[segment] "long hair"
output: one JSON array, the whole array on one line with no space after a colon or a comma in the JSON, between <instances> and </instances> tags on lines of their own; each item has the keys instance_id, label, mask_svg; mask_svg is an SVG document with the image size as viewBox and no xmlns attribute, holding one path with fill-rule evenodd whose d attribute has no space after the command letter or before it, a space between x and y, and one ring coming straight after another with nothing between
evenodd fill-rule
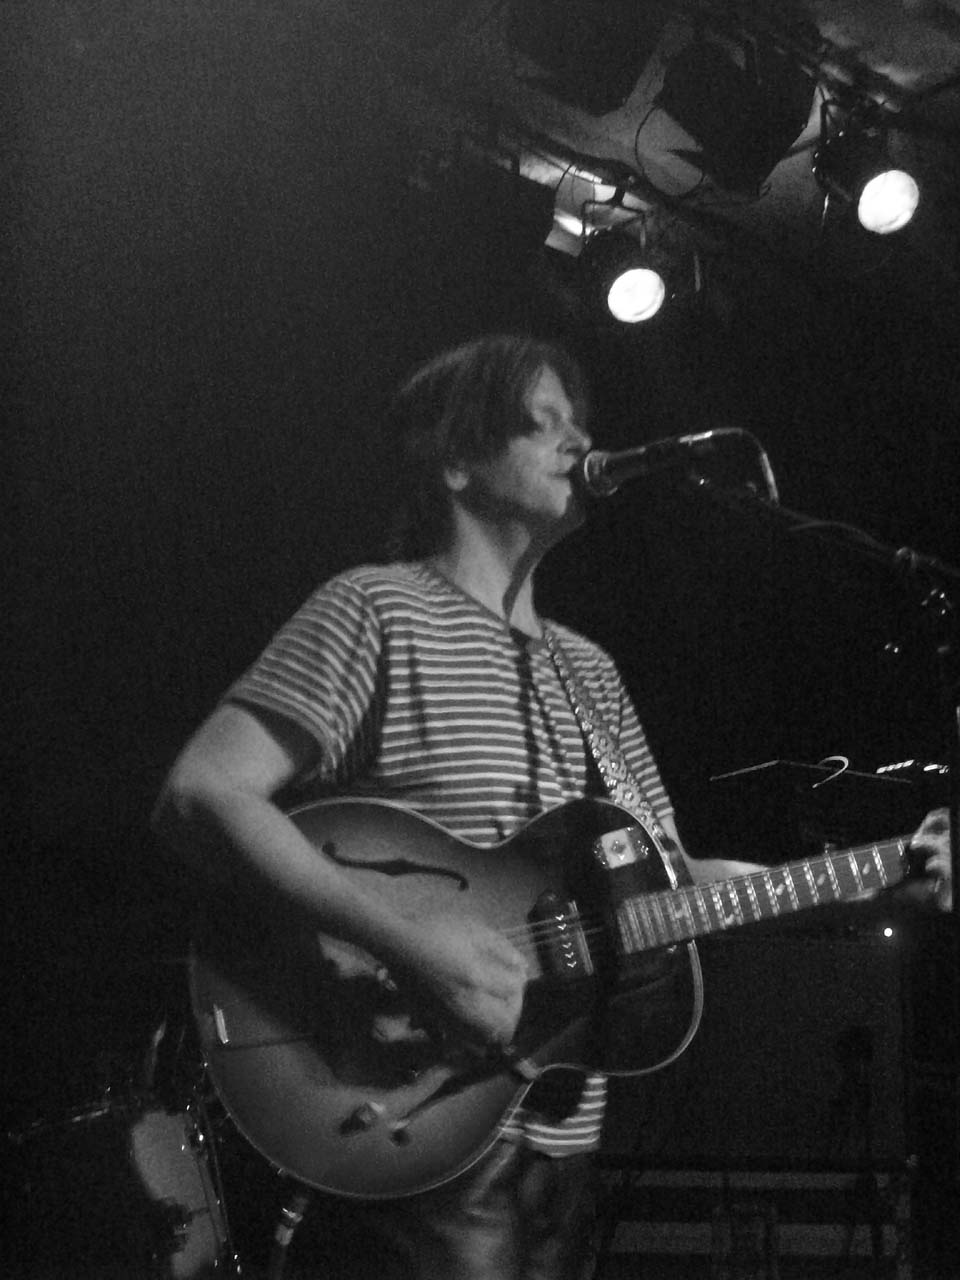
<instances>
[{"instance_id":1,"label":"long hair","mask_svg":"<svg viewBox=\"0 0 960 1280\"><path fill-rule=\"evenodd\" d=\"M525 400L535 379L545 366L555 371L581 422L587 414L586 382L577 362L563 349L551 342L523 335L495 334L475 339L437 356L417 370L399 389L386 419L387 441L398 498L386 551L391 558L414 559L434 553L444 545L450 533L451 507L443 475L445 468L492 459L516 436L528 434L534 427Z\"/></svg>"}]
</instances>

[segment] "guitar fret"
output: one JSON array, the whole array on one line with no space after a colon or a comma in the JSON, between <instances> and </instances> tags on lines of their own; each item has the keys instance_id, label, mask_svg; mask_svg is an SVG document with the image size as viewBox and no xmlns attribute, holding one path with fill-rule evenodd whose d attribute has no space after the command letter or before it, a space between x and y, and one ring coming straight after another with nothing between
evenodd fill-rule
<instances>
[{"instance_id":1,"label":"guitar fret","mask_svg":"<svg viewBox=\"0 0 960 1280\"><path fill-rule=\"evenodd\" d=\"M656 939L649 925L644 900L640 898L636 898L622 905L624 909L628 914L628 919L626 923L626 931L633 944L626 950L651 949L656 943Z\"/></svg>"},{"instance_id":2,"label":"guitar fret","mask_svg":"<svg viewBox=\"0 0 960 1280\"><path fill-rule=\"evenodd\" d=\"M871 851L877 870L878 876L881 886L886 887L891 881L888 865L880 846L874 843ZM902 865L904 861L906 852L906 843L902 840L897 840L886 845L886 849L894 855L896 868L902 872Z\"/></svg>"},{"instance_id":3,"label":"guitar fret","mask_svg":"<svg viewBox=\"0 0 960 1280\"><path fill-rule=\"evenodd\" d=\"M659 942L656 927L656 923L651 912L649 898L644 898L639 900L637 912L638 919L642 926L642 934L646 938L648 947L652 948L657 946Z\"/></svg>"},{"instance_id":4,"label":"guitar fret","mask_svg":"<svg viewBox=\"0 0 960 1280\"><path fill-rule=\"evenodd\" d=\"M721 892L718 884L711 884L709 887L716 914L715 923L717 927L727 927L734 922L731 918L726 915L724 911Z\"/></svg>"},{"instance_id":5,"label":"guitar fret","mask_svg":"<svg viewBox=\"0 0 960 1280\"><path fill-rule=\"evenodd\" d=\"M806 860L802 865L802 883L800 887L801 893L802 908L820 906L820 887L817 882L812 863Z\"/></svg>"},{"instance_id":6,"label":"guitar fret","mask_svg":"<svg viewBox=\"0 0 960 1280\"><path fill-rule=\"evenodd\" d=\"M865 891L875 890L882 886L882 877L878 885L877 870L875 858L875 850L872 846L853 851L857 864L857 872L860 882L863 886Z\"/></svg>"},{"instance_id":7,"label":"guitar fret","mask_svg":"<svg viewBox=\"0 0 960 1280\"><path fill-rule=\"evenodd\" d=\"M650 927L645 898L634 898L629 903L632 932L637 939L639 945L645 949L649 949L656 945L656 939L653 931Z\"/></svg>"},{"instance_id":8,"label":"guitar fret","mask_svg":"<svg viewBox=\"0 0 960 1280\"><path fill-rule=\"evenodd\" d=\"M888 881L885 867L878 846L874 845L871 850L872 856L878 879L879 879L881 886L886 886Z\"/></svg>"},{"instance_id":9,"label":"guitar fret","mask_svg":"<svg viewBox=\"0 0 960 1280\"><path fill-rule=\"evenodd\" d=\"M709 883L705 888L708 896L705 899L705 904L710 914L710 923L709 928L714 929L719 928L722 922L722 917L717 886L713 883Z\"/></svg>"},{"instance_id":10,"label":"guitar fret","mask_svg":"<svg viewBox=\"0 0 960 1280\"><path fill-rule=\"evenodd\" d=\"M621 903L617 908L616 915L622 950L626 954L644 949L644 939L638 923L636 905L636 900Z\"/></svg>"},{"instance_id":11,"label":"guitar fret","mask_svg":"<svg viewBox=\"0 0 960 1280\"><path fill-rule=\"evenodd\" d=\"M761 874L769 898L771 911L775 915L780 915L780 906L779 897L775 889L771 872L768 870Z\"/></svg>"},{"instance_id":12,"label":"guitar fret","mask_svg":"<svg viewBox=\"0 0 960 1280\"><path fill-rule=\"evenodd\" d=\"M754 920L758 920L762 917L762 913L754 882L755 877L752 874L744 878L752 914Z\"/></svg>"},{"instance_id":13,"label":"guitar fret","mask_svg":"<svg viewBox=\"0 0 960 1280\"><path fill-rule=\"evenodd\" d=\"M825 861L828 876L830 880L832 892L835 899L839 899L841 895L839 883L833 859L828 857Z\"/></svg>"},{"instance_id":14,"label":"guitar fret","mask_svg":"<svg viewBox=\"0 0 960 1280\"><path fill-rule=\"evenodd\" d=\"M671 941L666 919L664 914L661 894L651 894L649 901L649 916L656 941L662 945Z\"/></svg>"},{"instance_id":15,"label":"guitar fret","mask_svg":"<svg viewBox=\"0 0 960 1280\"><path fill-rule=\"evenodd\" d=\"M684 932L681 936L687 938L695 938L698 931L698 925L696 925L696 916L691 902L697 897L693 887L687 887L680 895L684 910L682 914L684 921Z\"/></svg>"},{"instance_id":16,"label":"guitar fret","mask_svg":"<svg viewBox=\"0 0 960 1280\"><path fill-rule=\"evenodd\" d=\"M727 888L733 910L733 918L731 922L740 925L745 923L743 912L739 896L737 881L735 878L727 882Z\"/></svg>"},{"instance_id":17,"label":"guitar fret","mask_svg":"<svg viewBox=\"0 0 960 1280\"><path fill-rule=\"evenodd\" d=\"M669 930L663 908L663 903L660 894L653 894L650 899L651 913L657 932L658 940L664 943L671 941Z\"/></svg>"},{"instance_id":18,"label":"guitar fret","mask_svg":"<svg viewBox=\"0 0 960 1280\"><path fill-rule=\"evenodd\" d=\"M837 896L839 900L844 901L856 896L859 890L856 876L848 853L846 852L840 857L834 857L830 859L837 885Z\"/></svg>"},{"instance_id":19,"label":"guitar fret","mask_svg":"<svg viewBox=\"0 0 960 1280\"><path fill-rule=\"evenodd\" d=\"M809 862L804 862L803 869L805 878L809 891L812 904L816 905L819 901L819 897L817 885L813 875L812 867Z\"/></svg>"},{"instance_id":20,"label":"guitar fret","mask_svg":"<svg viewBox=\"0 0 960 1280\"><path fill-rule=\"evenodd\" d=\"M667 894L660 895L662 912L668 941L675 944L685 933L685 923L682 910L677 891L673 891Z\"/></svg>"},{"instance_id":21,"label":"guitar fret","mask_svg":"<svg viewBox=\"0 0 960 1280\"><path fill-rule=\"evenodd\" d=\"M680 922L680 915L686 926L679 936L688 938L696 936L697 926L690 900L692 891L686 888L679 896L682 903L682 913L678 913L678 926Z\"/></svg>"},{"instance_id":22,"label":"guitar fret","mask_svg":"<svg viewBox=\"0 0 960 1280\"><path fill-rule=\"evenodd\" d=\"M691 891L697 904L698 909L703 922L703 932L709 931L711 922L704 895L703 890L701 886L695 886Z\"/></svg>"},{"instance_id":23,"label":"guitar fret","mask_svg":"<svg viewBox=\"0 0 960 1280\"><path fill-rule=\"evenodd\" d=\"M864 888L863 881L857 858L855 851L850 851L847 858L848 863L856 883L858 892L862 893Z\"/></svg>"},{"instance_id":24,"label":"guitar fret","mask_svg":"<svg viewBox=\"0 0 960 1280\"><path fill-rule=\"evenodd\" d=\"M799 910L799 898L797 889L792 870L788 865L783 868L783 882L786 886L793 910Z\"/></svg>"}]
</instances>

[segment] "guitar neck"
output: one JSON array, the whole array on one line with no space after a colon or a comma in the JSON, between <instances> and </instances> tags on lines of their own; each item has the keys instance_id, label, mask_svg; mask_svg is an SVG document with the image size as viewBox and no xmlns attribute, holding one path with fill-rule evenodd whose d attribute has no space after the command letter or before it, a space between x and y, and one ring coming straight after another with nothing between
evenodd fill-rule
<instances>
[{"instance_id":1,"label":"guitar neck","mask_svg":"<svg viewBox=\"0 0 960 1280\"><path fill-rule=\"evenodd\" d=\"M628 954L691 940L701 936L805 910L872 895L902 880L906 865L908 836L882 843L861 846L803 861L788 863L720 881L628 897L616 909L621 943Z\"/></svg>"}]
</instances>

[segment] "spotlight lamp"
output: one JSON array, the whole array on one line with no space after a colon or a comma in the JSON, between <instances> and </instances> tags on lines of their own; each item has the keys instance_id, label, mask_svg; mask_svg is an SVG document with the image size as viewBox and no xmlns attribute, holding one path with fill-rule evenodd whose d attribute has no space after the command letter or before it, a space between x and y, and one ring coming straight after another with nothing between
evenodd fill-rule
<instances>
[{"instance_id":1,"label":"spotlight lamp","mask_svg":"<svg viewBox=\"0 0 960 1280\"><path fill-rule=\"evenodd\" d=\"M919 202L919 186L911 174L893 165L890 158L885 129L878 123L857 118L856 113L850 113L846 118L838 117L836 104L826 102L821 111L821 138L813 159L813 172L829 203L832 196L855 208L860 225L876 235L886 235L900 230L911 221Z\"/></svg>"},{"instance_id":2,"label":"spotlight lamp","mask_svg":"<svg viewBox=\"0 0 960 1280\"><path fill-rule=\"evenodd\" d=\"M608 316L623 324L636 324L652 320L660 310L669 293L665 266L658 261L658 255L648 250L642 240L616 228L603 228L589 233L581 251L579 267L583 287L592 300L598 303Z\"/></svg>"}]
</instances>

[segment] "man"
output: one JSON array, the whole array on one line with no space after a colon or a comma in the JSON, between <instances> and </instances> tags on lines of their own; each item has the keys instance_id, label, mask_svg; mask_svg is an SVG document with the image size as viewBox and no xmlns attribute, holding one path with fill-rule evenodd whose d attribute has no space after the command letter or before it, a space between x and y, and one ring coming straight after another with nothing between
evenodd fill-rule
<instances>
[{"instance_id":1,"label":"man","mask_svg":"<svg viewBox=\"0 0 960 1280\"><path fill-rule=\"evenodd\" d=\"M299 921L365 949L431 1008L458 1044L508 1054L521 1010L529 968L521 950L487 922L439 913L411 918L315 848L285 814L279 796L370 793L398 800L477 845L502 842L542 811L602 790L600 775L552 654L534 598L533 576L538 563L585 515L572 473L589 447L583 377L565 352L525 337L493 336L467 344L434 360L411 379L397 398L391 429L406 498L399 562L350 570L317 591L227 695L177 760L158 807L158 825L211 872L265 893ZM370 1219L406 1254L407 1274L426 1280L571 1280L583 1268L589 1154L599 1143L604 1081L591 1075L566 1115L544 1115L532 1107L512 1118L492 1151L447 1187L370 1210ZM585 638L554 624L551 631L620 749L667 843L681 849L673 812L630 700L609 657ZM753 868L682 856L691 875L701 881ZM946 841L939 826L920 837L946 873Z\"/></svg>"}]
</instances>

